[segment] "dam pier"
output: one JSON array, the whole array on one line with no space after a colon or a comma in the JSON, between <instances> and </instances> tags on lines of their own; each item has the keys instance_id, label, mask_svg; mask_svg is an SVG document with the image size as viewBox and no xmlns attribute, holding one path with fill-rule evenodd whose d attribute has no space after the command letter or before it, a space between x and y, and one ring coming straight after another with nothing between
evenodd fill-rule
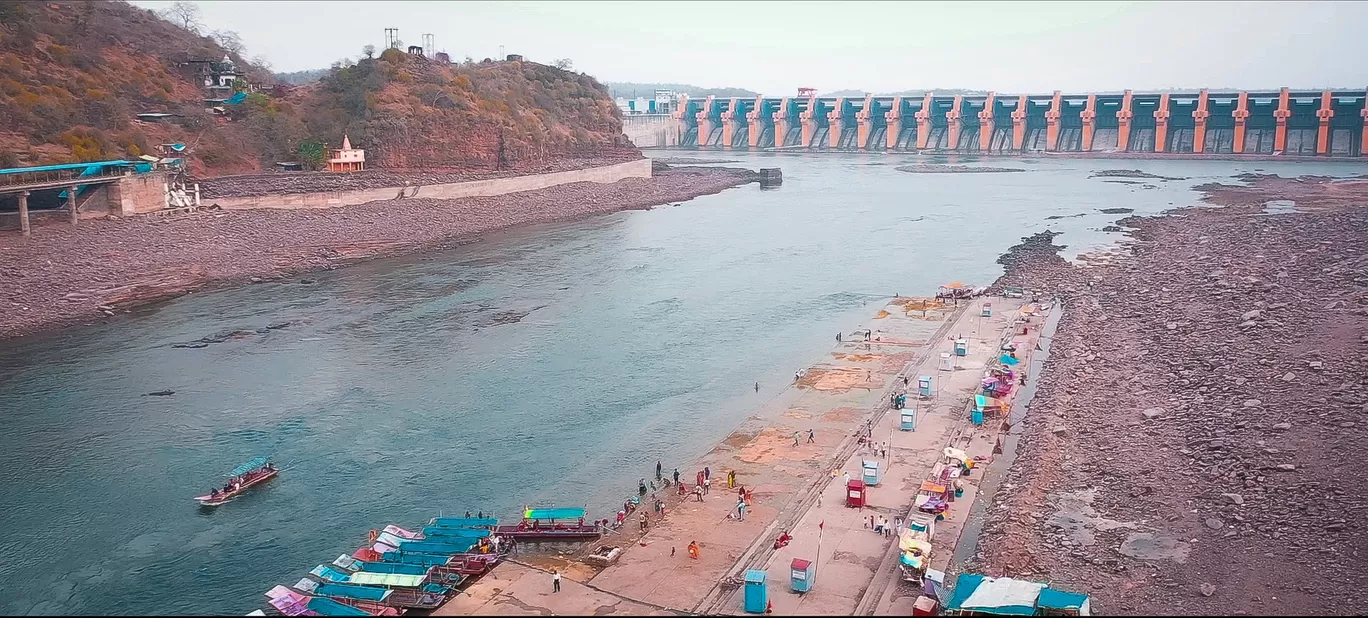
<instances>
[{"instance_id":1,"label":"dam pier","mask_svg":"<svg viewBox=\"0 0 1368 618\"><path fill-rule=\"evenodd\" d=\"M1265 91L1202 90L1198 91L1020 94L939 95L931 91L921 96L867 95L863 97L815 96L737 98L681 96L671 113L630 116L623 129L641 147L694 147L710 149L936 153L1006 155L1032 153L1193 157L1363 157L1368 135L1368 94L1363 89L1315 91L1284 89Z\"/></svg>"}]
</instances>

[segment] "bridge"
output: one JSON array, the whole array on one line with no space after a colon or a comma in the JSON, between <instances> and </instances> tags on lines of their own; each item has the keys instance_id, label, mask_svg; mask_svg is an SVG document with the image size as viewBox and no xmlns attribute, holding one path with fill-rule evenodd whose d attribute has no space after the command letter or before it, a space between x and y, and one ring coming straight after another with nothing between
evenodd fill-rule
<instances>
[{"instance_id":1,"label":"bridge","mask_svg":"<svg viewBox=\"0 0 1368 618\"><path fill-rule=\"evenodd\" d=\"M970 153L976 154L1065 153L1148 153L1178 155L1263 155L1363 157L1368 136L1368 94L1365 90L1295 91L1285 88L1269 91L1192 91L1156 93L1032 94L1007 94L835 97L681 98L675 112L658 120L670 134L640 145L760 150L770 149Z\"/></svg>"},{"instance_id":2,"label":"bridge","mask_svg":"<svg viewBox=\"0 0 1368 618\"><path fill-rule=\"evenodd\" d=\"M37 213L50 214L62 209L73 226L84 214L90 216L123 215L149 211L167 207L167 180L165 172L155 172L156 166L153 162L116 160L20 168L0 169L0 228L7 228L12 217L23 237L31 234L31 217L30 198L37 198ZM86 204L92 205L85 214L80 212Z\"/></svg>"}]
</instances>

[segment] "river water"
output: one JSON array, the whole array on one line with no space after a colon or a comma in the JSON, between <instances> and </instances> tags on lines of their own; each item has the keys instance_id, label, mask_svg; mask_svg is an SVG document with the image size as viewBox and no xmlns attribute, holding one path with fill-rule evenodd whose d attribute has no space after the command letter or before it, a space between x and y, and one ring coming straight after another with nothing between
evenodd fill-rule
<instances>
[{"instance_id":1,"label":"river water","mask_svg":"<svg viewBox=\"0 0 1368 618\"><path fill-rule=\"evenodd\" d=\"M995 257L1022 237L1049 227L1072 254L1116 239L1098 230L1116 219L1098 208L1132 208L1143 215L1196 201L1190 186L1246 171L1356 175L1362 166L1164 161L992 160L989 165L1028 168L1025 173L907 174L892 169L916 157L728 153L749 167L782 167L784 186L767 192L751 185L670 207L518 229L443 253L372 262L318 275L315 285L264 284L188 296L113 323L0 343L0 423L7 443L0 451L0 613L240 614L263 605L263 592L362 544L366 531L391 522L414 527L434 515L480 510L512 517L523 504L588 505L592 516L606 516L661 459L668 470L700 456L834 344L834 333L862 325L893 293L928 294L949 280L986 285L1001 273ZM192 503L238 464L258 455L270 455L286 469L280 478L214 511ZM1148 181L1155 189L1089 177L1091 170L1133 168L1190 181ZM172 346L222 332L266 330L197 349ZM721 156L679 152L654 156Z\"/></svg>"}]
</instances>

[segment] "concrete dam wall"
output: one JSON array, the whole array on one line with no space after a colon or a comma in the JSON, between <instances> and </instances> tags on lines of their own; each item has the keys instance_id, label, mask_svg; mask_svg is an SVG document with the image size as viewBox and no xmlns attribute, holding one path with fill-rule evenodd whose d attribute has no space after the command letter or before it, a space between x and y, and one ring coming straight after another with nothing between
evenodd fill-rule
<instances>
[{"instance_id":1,"label":"concrete dam wall","mask_svg":"<svg viewBox=\"0 0 1368 618\"><path fill-rule=\"evenodd\" d=\"M623 116L623 131L637 148L658 148L678 146L679 133L676 120L669 114L638 114Z\"/></svg>"},{"instance_id":2,"label":"concrete dam wall","mask_svg":"<svg viewBox=\"0 0 1368 618\"><path fill-rule=\"evenodd\" d=\"M1368 133L1368 91L1295 91L1285 88L1275 91L1208 91L1141 93L1064 94L1058 91L1045 95L954 95L834 97L682 98L670 119L672 127L664 145L725 149L773 149L919 152L976 154L1071 153L1078 155L1173 156L1177 157L1234 156L1364 157Z\"/></svg>"}]
</instances>

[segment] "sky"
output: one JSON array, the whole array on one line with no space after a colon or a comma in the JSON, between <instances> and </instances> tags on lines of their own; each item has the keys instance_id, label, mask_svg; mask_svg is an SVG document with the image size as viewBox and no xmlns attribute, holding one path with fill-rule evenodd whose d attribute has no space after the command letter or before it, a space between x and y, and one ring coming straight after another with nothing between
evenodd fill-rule
<instances>
[{"instance_id":1,"label":"sky","mask_svg":"<svg viewBox=\"0 0 1368 618\"><path fill-rule=\"evenodd\" d=\"M357 58L367 43L383 48L385 27L396 27L405 46L422 44L422 33L433 33L438 51L447 51L454 59L496 57L501 49L546 64L563 57L601 81L681 83L704 87L740 87L771 95L793 94L800 87L861 90L876 93L925 88L960 88L1015 93L1079 92L1179 88L1368 88L1368 2L713 2L645 1L595 2L207 1L198 2L206 29L236 30L247 47L247 56L264 55L278 72L323 68L342 58ZM172 2L134 0L136 6L159 9Z\"/></svg>"}]
</instances>

